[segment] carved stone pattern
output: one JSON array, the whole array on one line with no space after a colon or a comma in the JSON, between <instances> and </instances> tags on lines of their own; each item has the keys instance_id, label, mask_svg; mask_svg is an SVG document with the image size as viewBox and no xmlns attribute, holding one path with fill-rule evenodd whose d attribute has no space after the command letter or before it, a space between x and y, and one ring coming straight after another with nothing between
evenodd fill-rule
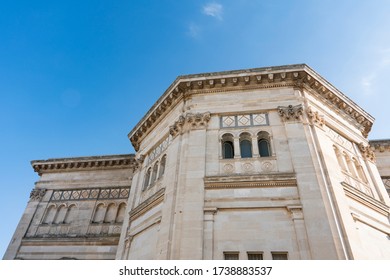
<instances>
[{"instance_id":1,"label":"carved stone pattern","mask_svg":"<svg viewBox=\"0 0 390 280\"><path fill-rule=\"evenodd\" d=\"M76 200L107 199L125 199L129 197L130 188L106 188L104 189L88 189L66 190L58 190L54 191L51 197L50 201L61 201Z\"/></svg>"},{"instance_id":2,"label":"carved stone pattern","mask_svg":"<svg viewBox=\"0 0 390 280\"><path fill-rule=\"evenodd\" d=\"M224 172L229 174L234 172L234 166L231 164L226 164L223 166L223 170Z\"/></svg>"},{"instance_id":3,"label":"carved stone pattern","mask_svg":"<svg viewBox=\"0 0 390 280\"><path fill-rule=\"evenodd\" d=\"M359 146L360 152L361 150L362 155L364 158L373 162L375 162L375 154L373 150L371 150L370 146L366 146L362 143L360 143Z\"/></svg>"},{"instance_id":4,"label":"carved stone pattern","mask_svg":"<svg viewBox=\"0 0 390 280\"><path fill-rule=\"evenodd\" d=\"M238 122L238 126L250 126L251 124L251 116L249 115L238 115L237 118Z\"/></svg>"},{"instance_id":5,"label":"carved stone pattern","mask_svg":"<svg viewBox=\"0 0 390 280\"><path fill-rule=\"evenodd\" d=\"M48 162L42 161L37 161L32 163L34 171L40 175L44 172L49 172L53 170L67 170L72 171L70 170L93 169L103 169L122 168L127 166L129 167L133 165L135 161L133 156L128 156L115 159L100 159L102 158L96 159L80 160L76 158L72 161L67 161L63 162L59 161Z\"/></svg>"},{"instance_id":6,"label":"carved stone pattern","mask_svg":"<svg viewBox=\"0 0 390 280\"><path fill-rule=\"evenodd\" d=\"M381 153L386 152L390 152L390 140L373 140L369 143L370 145L372 150L376 151L374 152L379 152Z\"/></svg>"},{"instance_id":7,"label":"carved stone pattern","mask_svg":"<svg viewBox=\"0 0 390 280\"><path fill-rule=\"evenodd\" d=\"M149 164L155 159L159 157L167 148L169 144L169 137L166 137L161 143L148 154L148 159L147 164Z\"/></svg>"},{"instance_id":8,"label":"carved stone pattern","mask_svg":"<svg viewBox=\"0 0 390 280\"><path fill-rule=\"evenodd\" d=\"M271 162L267 161L263 162L261 165L261 169L264 171L268 172L273 170L273 164Z\"/></svg>"},{"instance_id":9,"label":"carved stone pattern","mask_svg":"<svg viewBox=\"0 0 390 280\"><path fill-rule=\"evenodd\" d=\"M42 199L46 192L46 189L33 189L30 193L30 201L38 201Z\"/></svg>"},{"instance_id":10,"label":"carved stone pattern","mask_svg":"<svg viewBox=\"0 0 390 280\"><path fill-rule=\"evenodd\" d=\"M222 117L222 127L235 127L236 125L235 120L235 116L224 116L226 117Z\"/></svg>"},{"instance_id":11,"label":"carved stone pattern","mask_svg":"<svg viewBox=\"0 0 390 280\"><path fill-rule=\"evenodd\" d=\"M171 126L170 127L170 134L174 137L179 134L187 130L201 128L201 127L205 127L208 123L211 117L211 116L210 112L207 112L203 113L188 113L184 115L179 116L178 120Z\"/></svg>"},{"instance_id":12,"label":"carved stone pattern","mask_svg":"<svg viewBox=\"0 0 390 280\"><path fill-rule=\"evenodd\" d=\"M312 124L317 125L321 127L325 124L325 122L324 117L319 115L318 111L313 111L311 107L309 107L307 111L307 114Z\"/></svg>"},{"instance_id":13,"label":"carved stone pattern","mask_svg":"<svg viewBox=\"0 0 390 280\"><path fill-rule=\"evenodd\" d=\"M278 112L283 121L298 120L301 115L302 117L303 111L302 103L301 104L293 106L294 105L284 106L278 106Z\"/></svg>"},{"instance_id":14,"label":"carved stone pattern","mask_svg":"<svg viewBox=\"0 0 390 280\"><path fill-rule=\"evenodd\" d=\"M261 126L268 125L268 120L267 115L266 113L263 113L259 114L248 114L244 115L226 116L222 116L220 126L221 124L221 128L240 127Z\"/></svg>"},{"instance_id":15,"label":"carved stone pattern","mask_svg":"<svg viewBox=\"0 0 390 280\"><path fill-rule=\"evenodd\" d=\"M348 140L333 130L329 128L328 127L327 133L328 137L329 135L335 142L339 144L343 147L348 149L351 150L353 149L353 145L351 141Z\"/></svg>"},{"instance_id":16,"label":"carved stone pattern","mask_svg":"<svg viewBox=\"0 0 390 280\"><path fill-rule=\"evenodd\" d=\"M242 168L243 172L248 173L253 171L254 169L253 165L250 163L244 163L242 166Z\"/></svg>"}]
</instances>

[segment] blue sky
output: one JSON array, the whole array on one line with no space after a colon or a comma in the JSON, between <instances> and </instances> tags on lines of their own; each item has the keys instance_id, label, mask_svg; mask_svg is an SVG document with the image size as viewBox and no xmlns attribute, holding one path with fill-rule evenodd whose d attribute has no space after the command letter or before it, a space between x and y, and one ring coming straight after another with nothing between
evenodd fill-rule
<instances>
[{"instance_id":1,"label":"blue sky","mask_svg":"<svg viewBox=\"0 0 390 280\"><path fill-rule=\"evenodd\" d=\"M31 167L30 160L64 157L133 153L127 134L178 75L300 63L307 64L376 118L370 139L390 138L389 113L388 107L390 99L386 83L390 75L390 4L388 0L356 1L348 0L298 1L229 0L225 1L147 1L97 1L22 1L2 1L0 12L0 157L1 216L0 233L0 257L2 257L28 201L30 192L38 178Z\"/></svg>"}]
</instances>

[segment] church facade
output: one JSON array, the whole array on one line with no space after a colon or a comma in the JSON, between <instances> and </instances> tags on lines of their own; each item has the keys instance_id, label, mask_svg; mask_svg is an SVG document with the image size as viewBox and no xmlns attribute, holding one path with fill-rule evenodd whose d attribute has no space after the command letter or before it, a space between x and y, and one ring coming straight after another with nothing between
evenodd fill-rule
<instances>
[{"instance_id":1,"label":"church facade","mask_svg":"<svg viewBox=\"0 0 390 280\"><path fill-rule=\"evenodd\" d=\"M29 202L3 259L239 259L243 260L280 259L390 259L390 140L367 140L374 118L308 66L302 64L284 66L179 76L131 131L128 135L136 154L40 160L32 162L33 169L41 176L31 193Z\"/></svg>"}]
</instances>

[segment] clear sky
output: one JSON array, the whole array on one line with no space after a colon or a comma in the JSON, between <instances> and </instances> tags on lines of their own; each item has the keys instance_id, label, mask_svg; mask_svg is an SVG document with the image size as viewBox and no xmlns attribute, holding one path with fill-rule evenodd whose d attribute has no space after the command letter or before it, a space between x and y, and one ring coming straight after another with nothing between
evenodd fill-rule
<instances>
[{"instance_id":1,"label":"clear sky","mask_svg":"<svg viewBox=\"0 0 390 280\"><path fill-rule=\"evenodd\" d=\"M99 0L81 1L25 1L1 1L0 14L0 183L1 190L0 257L1 259L28 201L30 192L38 178L30 164L31 160L65 157L133 153L127 134L178 75L302 63L307 64L376 118L370 139L390 138L389 113L390 98L387 81L390 77L390 2L386 0L357 1L353 0L289 1L241 0L212 1L178 0L106 1Z\"/></svg>"}]
</instances>

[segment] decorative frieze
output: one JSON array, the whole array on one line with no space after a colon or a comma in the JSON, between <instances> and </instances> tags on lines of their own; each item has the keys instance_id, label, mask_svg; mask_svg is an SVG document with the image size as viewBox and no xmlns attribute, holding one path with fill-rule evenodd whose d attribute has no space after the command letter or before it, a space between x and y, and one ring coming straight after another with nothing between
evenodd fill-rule
<instances>
[{"instance_id":1,"label":"decorative frieze","mask_svg":"<svg viewBox=\"0 0 390 280\"><path fill-rule=\"evenodd\" d=\"M376 152L382 153L385 152L390 152L390 139L385 139L387 140L371 140L369 143L372 149Z\"/></svg>"},{"instance_id":2,"label":"decorative frieze","mask_svg":"<svg viewBox=\"0 0 390 280\"><path fill-rule=\"evenodd\" d=\"M215 176L205 177L204 180L205 185L205 189L217 189L240 188L253 188L276 187L287 187L296 186L297 182L294 174L288 174L290 173L283 174L279 173L276 175L249 175Z\"/></svg>"},{"instance_id":3,"label":"decorative frieze","mask_svg":"<svg viewBox=\"0 0 390 280\"><path fill-rule=\"evenodd\" d=\"M46 189L33 189L30 193L30 201L40 201L42 199L46 192Z\"/></svg>"},{"instance_id":4,"label":"decorative frieze","mask_svg":"<svg viewBox=\"0 0 390 280\"><path fill-rule=\"evenodd\" d=\"M50 201L59 201L80 200L94 200L117 199L128 199L130 191L130 187L122 187L120 188L97 188L85 189L63 190L57 190L53 191Z\"/></svg>"},{"instance_id":5,"label":"decorative frieze","mask_svg":"<svg viewBox=\"0 0 390 280\"><path fill-rule=\"evenodd\" d=\"M211 116L210 112L207 112L203 113L187 113L180 116L179 117L177 121L171 126L170 127L170 134L174 137L179 134L192 129L196 129L205 128L210 120Z\"/></svg>"},{"instance_id":6,"label":"decorative frieze","mask_svg":"<svg viewBox=\"0 0 390 280\"><path fill-rule=\"evenodd\" d=\"M325 123L324 117L320 115L318 111L313 111L313 110L310 106L307 110L307 114L309 119L311 123L311 124L316 125L322 128Z\"/></svg>"},{"instance_id":7,"label":"decorative frieze","mask_svg":"<svg viewBox=\"0 0 390 280\"><path fill-rule=\"evenodd\" d=\"M258 113L256 114L250 114L234 115L222 116L220 120L220 127L223 128L247 127L256 126L262 126L269 125L268 117L268 113Z\"/></svg>"},{"instance_id":8,"label":"decorative frieze","mask_svg":"<svg viewBox=\"0 0 390 280\"><path fill-rule=\"evenodd\" d=\"M375 154L373 150L371 149L369 145L364 145L364 143L361 143L358 145L362 155L364 158L373 162L375 162Z\"/></svg>"},{"instance_id":9,"label":"decorative frieze","mask_svg":"<svg viewBox=\"0 0 390 280\"><path fill-rule=\"evenodd\" d=\"M300 104L293 106L294 105L284 106L278 106L278 113L279 115L282 119L284 121L298 120L303 113L303 108L302 104Z\"/></svg>"}]
</instances>

